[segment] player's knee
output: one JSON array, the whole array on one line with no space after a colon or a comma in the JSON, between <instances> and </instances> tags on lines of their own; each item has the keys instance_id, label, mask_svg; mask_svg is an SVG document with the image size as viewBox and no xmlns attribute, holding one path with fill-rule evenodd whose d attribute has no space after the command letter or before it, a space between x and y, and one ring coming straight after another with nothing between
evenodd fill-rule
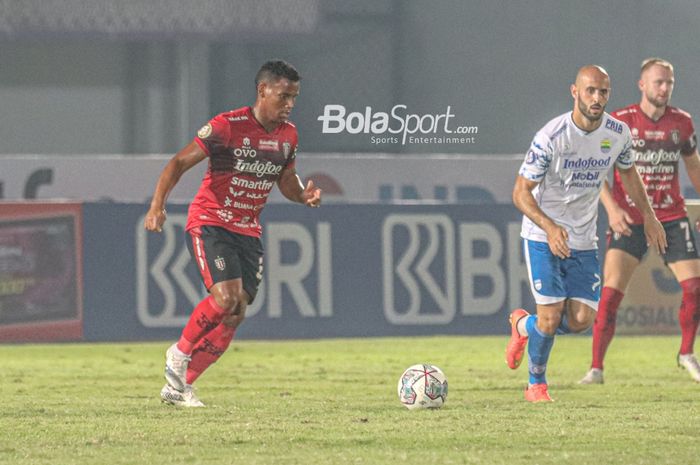
<instances>
[{"instance_id":1,"label":"player's knee","mask_svg":"<svg viewBox=\"0 0 700 465\"><path fill-rule=\"evenodd\" d=\"M213 295L216 302L220 307L225 309L230 312L234 312L240 305L243 301L243 297L241 293L231 290L222 290Z\"/></svg>"},{"instance_id":2,"label":"player's knee","mask_svg":"<svg viewBox=\"0 0 700 465\"><path fill-rule=\"evenodd\" d=\"M554 335L561 321L561 315L538 315L537 326L544 334Z\"/></svg>"},{"instance_id":3,"label":"player's knee","mask_svg":"<svg viewBox=\"0 0 700 465\"><path fill-rule=\"evenodd\" d=\"M571 333L578 333L582 332L586 330L592 326L595 320L596 316L596 312L589 308L581 310L567 313L567 323Z\"/></svg>"},{"instance_id":4,"label":"player's knee","mask_svg":"<svg viewBox=\"0 0 700 465\"><path fill-rule=\"evenodd\" d=\"M231 293L223 292L218 292L214 297L216 304L220 307L230 311L230 310L235 304L235 297Z\"/></svg>"},{"instance_id":5,"label":"player's knee","mask_svg":"<svg viewBox=\"0 0 700 465\"><path fill-rule=\"evenodd\" d=\"M572 318L569 318L568 321L569 327L572 333L579 333L584 331L591 327L595 319L595 313L591 312L586 312L586 313L578 315Z\"/></svg>"},{"instance_id":6,"label":"player's knee","mask_svg":"<svg viewBox=\"0 0 700 465\"><path fill-rule=\"evenodd\" d=\"M244 320L247 307L247 299L245 294L241 292L241 295L237 296L235 304L230 310L229 314L225 316L222 322L227 326L235 330Z\"/></svg>"}]
</instances>

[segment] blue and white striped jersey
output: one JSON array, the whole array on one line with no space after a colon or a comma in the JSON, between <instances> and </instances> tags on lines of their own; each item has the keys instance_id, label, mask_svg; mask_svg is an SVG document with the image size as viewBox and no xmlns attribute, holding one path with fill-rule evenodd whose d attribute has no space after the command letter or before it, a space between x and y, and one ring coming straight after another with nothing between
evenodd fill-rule
<instances>
[{"instance_id":1,"label":"blue and white striped jersey","mask_svg":"<svg viewBox=\"0 0 700 465\"><path fill-rule=\"evenodd\" d=\"M568 112L547 123L535 136L519 172L520 176L539 183L532 192L542 211L569 233L569 247L578 250L597 249L596 225L599 199L603 183L615 165L623 171L634 166L631 151L632 139L628 126L604 112L601 125L593 132L584 132L573 123L572 112ZM522 224L521 235L525 239L542 242L547 242L546 233L524 215Z\"/></svg>"}]
</instances>

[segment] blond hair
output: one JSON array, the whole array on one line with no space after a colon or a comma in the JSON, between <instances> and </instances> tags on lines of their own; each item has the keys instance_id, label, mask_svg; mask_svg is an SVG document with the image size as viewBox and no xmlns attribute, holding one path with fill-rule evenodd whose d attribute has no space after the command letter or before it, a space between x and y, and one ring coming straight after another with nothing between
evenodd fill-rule
<instances>
[{"instance_id":1,"label":"blond hair","mask_svg":"<svg viewBox=\"0 0 700 465\"><path fill-rule=\"evenodd\" d=\"M656 57L651 57L642 61L640 71L640 75L644 73L646 70L655 65L661 66L667 69L673 73L674 71L673 65L668 61L664 59Z\"/></svg>"}]
</instances>

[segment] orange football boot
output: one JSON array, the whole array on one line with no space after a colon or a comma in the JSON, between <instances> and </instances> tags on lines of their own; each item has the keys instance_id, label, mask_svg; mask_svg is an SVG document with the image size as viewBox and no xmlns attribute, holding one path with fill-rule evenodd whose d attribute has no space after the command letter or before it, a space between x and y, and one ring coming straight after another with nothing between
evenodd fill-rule
<instances>
[{"instance_id":1,"label":"orange football boot","mask_svg":"<svg viewBox=\"0 0 700 465\"><path fill-rule=\"evenodd\" d=\"M528 339L528 336L521 336L517 329L518 322L523 318L529 316L529 313L523 309L517 309L512 311L509 317L509 321L511 326L511 336L506 349L506 362L509 368L516 369L520 366Z\"/></svg>"},{"instance_id":2,"label":"orange football boot","mask_svg":"<svg viewBox=\"0 0 700 465\"><path fill-rule=\"evenodd\" d=\"M529 388L525 390L524 395L525 399L529 402L535 403L540 402L552 402L554 401L550 396L548 392L548 385L543 383L539 384L532 384Z\"/></svg>"}]
</instances>

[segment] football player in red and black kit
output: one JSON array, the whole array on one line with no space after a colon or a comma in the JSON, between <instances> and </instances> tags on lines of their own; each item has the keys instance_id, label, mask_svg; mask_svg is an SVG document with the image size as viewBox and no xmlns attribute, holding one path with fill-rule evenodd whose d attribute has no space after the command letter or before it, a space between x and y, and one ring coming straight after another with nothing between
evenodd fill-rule
<instances>
[{"instance_id":1,"label":"football player in red and black kit","mask_svg":"<svg viewBox=\"0 0 700 465\"><path fill-rule=\"evenodd\" d=\"M159 233L166 218L165 204L168 196L183 173L208 157L208 168L199 189L190 206L187 219L188 247L209 293L194 309L178 341L166 351L165 383L160 398L167 403L188 407L203 407L192 388L192 383L225 352L244 317L247 305L255 298L263 269L263 254L259 216L275 183L286 198L311 207L320 207L321 192L310 180L305 188L295 170L295 161L298 137L296 128L288 119L300 90L300 76L293 66L281 60L273 60L264 64L255 77L257 95L255 104L217 115L199 130L194 140L177 153L164 168L157 183L151 204L145 218L145 229Z\"/></svg>"},{"instance_id":2,"label":"football player in red and black kit","mask_svg":"<svg viewBox=\"0 0 700 465\"><path fill-rule=\"evenodd\" d=\"M669 105L674 85L674 69L668 61L651 57L642 63L639 85L642 101L612 113L615 117L627 123L632 133L635 162L657 217L662 223L666 231L668 246L663 258L682 288L682 301L678 317L682 335L677 362L687 370L695 381L700 382L700 366L692 351L700 317L700 259L679 186L679 160L683 160L690 180L696 191L700 193L700 160L697 149L696 135L690 115L684 111ZM608 248L604 264L604 285L593 331L593 354L591 368L580 384L603 384L603 359L614 334L617 311L634 271L647 250L640 214L625 192L616 171L611 194L607 184L600 198L609 216Z\"/></svg>"}]
</instances>

